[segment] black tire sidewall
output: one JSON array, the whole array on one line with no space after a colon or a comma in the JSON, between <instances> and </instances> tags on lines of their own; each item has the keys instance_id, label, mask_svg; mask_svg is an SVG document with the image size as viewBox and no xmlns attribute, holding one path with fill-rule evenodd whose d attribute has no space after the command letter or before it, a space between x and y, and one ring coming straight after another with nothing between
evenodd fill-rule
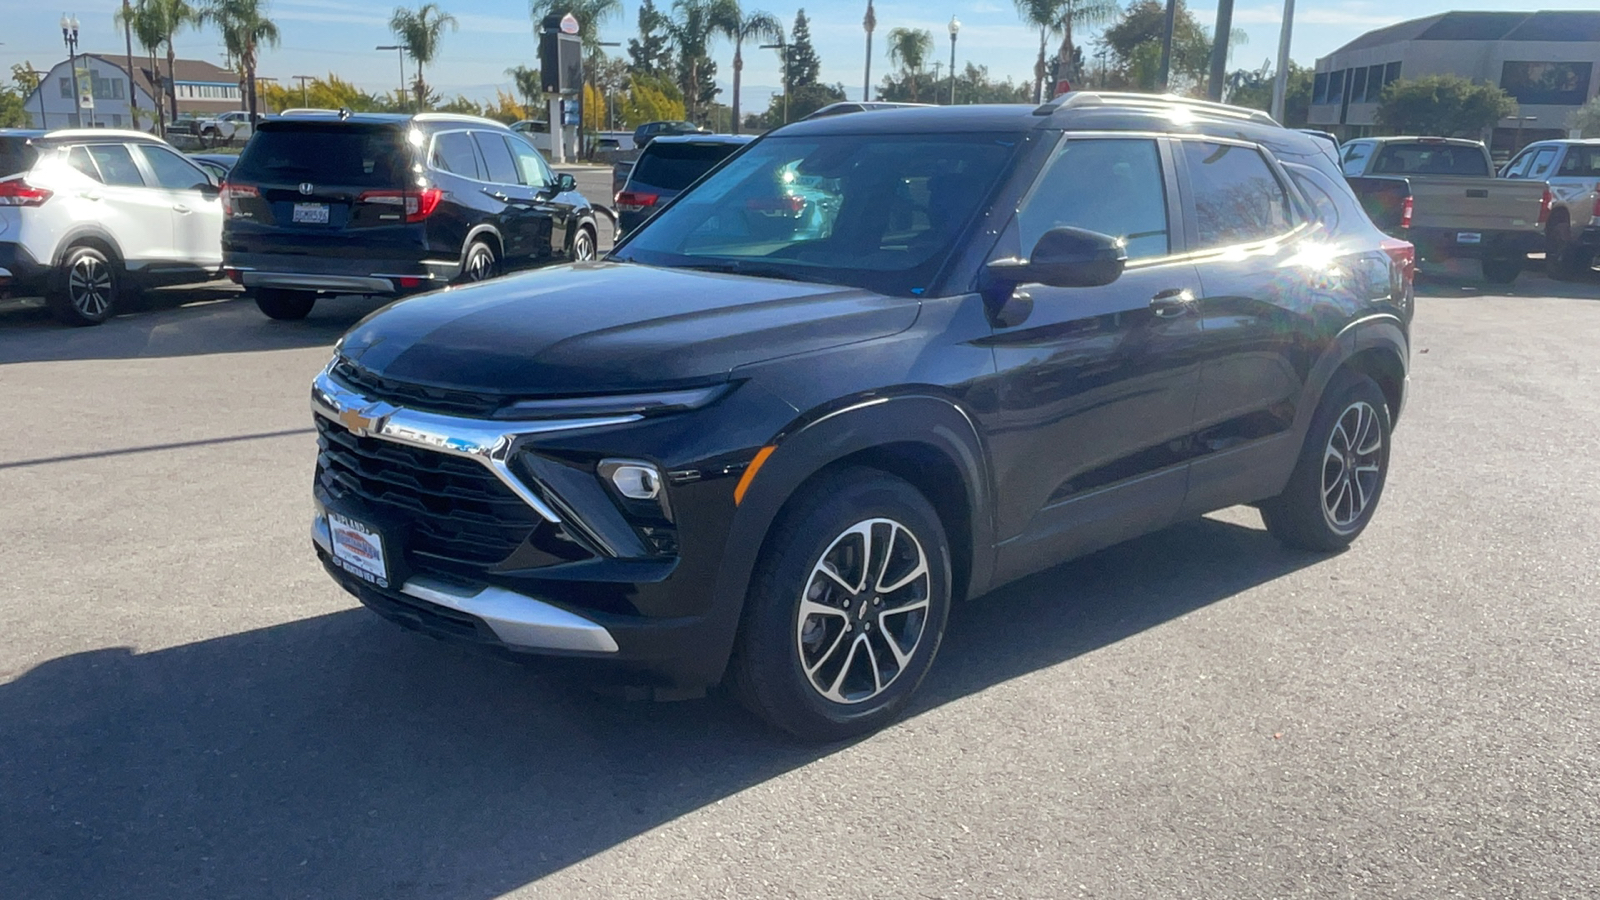
<instances>
[{"instance_id":1,"label":"black tire sidewall","mask_svg":"<svg viewBox=\"0 0 1600 900\"><path fill-rule=\"evenodd\" d=\"M281 321L296 321L306 318L315 304L316 296L313 292L263 288L255 291L253 298L260 311L269 318Z\"/></svg>"},{"instance_id":2,"label":"black tire sidewall","mask_svg":"<svg viewBox=\"0 0 1600 900\"><path fill-rule=\"evenodd\" d=\"M1520 274L1524 265L1522 260L1499 258L1486 258L1481 261L1482 273L1485 281L1494 284L1512 284Z\"/></svg>"},{"instance_id":3,"label":"black tire sidewall","mask_svg":"<svg viewBox=\"0 0 1600 900\"><path fill-rule=\"evenodd\" d=\"M1296 468L1285 491L1262 507L1269 529L1284 542L1306 549L1329 551L1343 549L1361 535L1370 523L1383 497L1389 472L1392 447L1392 413L1380 388L1370 377L1345 370L1330 384L1314 416ZM1322 482L1325 450L1335 427L1347 409L1356 402L1366 402L1377 412L1382 435L1379 476L1374 493L1365 508L1351 528L1339 530L1329 521L1323 507Z\"/></svg>"},{"instance_id":4,"label":"black tire sidewall","mask_svg":"<svg viewBox=\"0 0 1600 900\"><path fill-rule=\"evenodd\" d=\"M951 602L950 554L945 530L932 506L910 483L876 470L849 469L808 482L801 490L809 494L785 512L774 526L752 581L734 665L741 699L774 726L806 740L839 740L879 728L893 720L906 706L931 667L943 637ZM909 529L921 544L930 569L930 605L921 640L905 670L878 696L858 704L842 705L825 699L807 681L794 640L801 595L815 563L838 536L861 521L873 518L891 518Z\"/></svg>"},{"instance_id":5,"label":"black tire sidewall","mask_svg":"<svg viewBox=\"0 0 1600 900\"><path fill-rule=\"evenodd\" d=\"M468 247L464 260L462 271L462 282L470 284L490 280L499 274L498 270L499 260L493 249L485 240L474 240ZM488 274L482 279L472 279L469 275L472 269L474 257L480 254L487 254L490 261Z\"/></svg>"},{"instance_id":6,"label":"black tire sidewall","mask_svg":"<svg viewBox=\"0 0 1600 900\"><path fill-rule=\"evenodd\" d=\"M579 228L575 235L572 256L574 261L587 261L580 257L578 252L581 236L587 236L589 241L591 255L590 259L598 258L598 246L597 235L594 229L585 224Z\"/></svg>"},{"instance_id":7,"label":"black tire sidewall","mask_svg":"<svg viewBox=\"0 0 1600 900\"><path fill-rule=\"evenodd\" d=\"M120 304L123 279L121 272L108 254L92 246L77 246L68 250L64 256L56 276L56 285L49 298L51 311L59 321L72 325L99 325L115 315ZM98 260L108 273L110 284L107 310L99 316L89 316L80 311L73 301L70 284L70 274L77 261L86 256L91 256Z\"/></svg>"}]
</instances>

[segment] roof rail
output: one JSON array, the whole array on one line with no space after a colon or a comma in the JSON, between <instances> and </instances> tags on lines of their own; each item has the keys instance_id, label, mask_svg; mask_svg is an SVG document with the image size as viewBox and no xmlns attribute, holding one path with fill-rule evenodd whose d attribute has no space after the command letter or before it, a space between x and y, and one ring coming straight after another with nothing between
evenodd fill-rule
<instances>
[{"instance_id":1,"label":"roof rail","mask_svg":"<svg viewBox=\"0 0 1600 900\"><path fill-rule=\"evenodd\" d=\"M1192 99L1172 94L1151 94L1124 92L1073 91L1042 104L1034 110L1034 115L1048 116L1059 110L1101 105L1111 103L1151 107L1164 106L1178 106L1233 118L1243 119L1266 125L1280 125L1266 112L1216 102Z\"/></svg>"}]
</instances>

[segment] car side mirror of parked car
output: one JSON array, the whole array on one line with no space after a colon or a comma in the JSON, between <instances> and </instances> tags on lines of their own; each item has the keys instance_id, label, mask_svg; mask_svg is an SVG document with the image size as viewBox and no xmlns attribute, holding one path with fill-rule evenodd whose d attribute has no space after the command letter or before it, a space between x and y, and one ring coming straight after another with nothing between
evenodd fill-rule
<instances>
[{"instance_id":1,"label":"car side mirror of parked car","mask_svg":"<svg viewBox=\"0 0 1600 900\"><path fill-rule=\"evenodd\" d=\"M1127 261L1126 243L1123 239L1085 229L1064 226L1049 230L1040 237L1027 260L1003 259L990 262L985 269L986 279L992 283L1009 283L1013 285L1036 283L1058 287L1089 287L1109 285L1121 276Z\"/></svg>"},{"instance_id":2,"label":"car side mirror of parked car","mask_svg":"<svg viewBox=\"0 0 1600 900\"><path fill-rule=\"evenodd\" d=\"M558 175L555 187L557 193L563 193L575 191L577 187L575 177L568 173L562 173Z\"/></svg>"}]
</instances>

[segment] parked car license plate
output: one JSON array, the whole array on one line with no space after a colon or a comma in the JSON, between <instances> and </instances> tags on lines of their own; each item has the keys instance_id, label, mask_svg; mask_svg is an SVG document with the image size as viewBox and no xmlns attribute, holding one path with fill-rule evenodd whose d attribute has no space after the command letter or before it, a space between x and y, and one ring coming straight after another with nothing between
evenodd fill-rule
<instances>
[{"instance_id":1,"label":"parked car license plate","mask_svg":"<svg viewBox=\"0 0 1600 900\"><path fill-rule=\"evenodd\" d=\"M329 220L329 204L298 203L293 206L292 219L293 223L318 224L327 224Z\"/></svg>"},{"instance_id":2,"label":"parked car license plate","mask_svg":"<svg viewBox=\"0 0 1600 900\"><path fill-rule=\"evenodd\" d=\"M387 568L382 537L376 531L361 523L336 513L328 512L328 521L334 558L346 570L381 587L388 587Z\"/></svg>"},{"instance_id":3,"label":"parked car license plate","mask_svg":"<svg viewBox=\"0 0 1600 900\"><path fill-rule=\"evenodd\" d=\"M1457 234L1456 239L1459 244L1480 244L1482 239L1481 233L1462 232Z\"/></svg>"}]
</instances>

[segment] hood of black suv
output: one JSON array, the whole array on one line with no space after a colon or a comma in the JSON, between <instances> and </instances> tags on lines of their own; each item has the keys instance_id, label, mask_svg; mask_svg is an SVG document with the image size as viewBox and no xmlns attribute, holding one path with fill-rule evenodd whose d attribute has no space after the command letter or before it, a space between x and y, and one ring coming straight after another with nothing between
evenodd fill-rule
<instances>
[{"instance_id":1,"label":"hood of black suv","mask_svg":"<svg viewBox=\"0 0 1600 900\"><path fill-rule=\"evenodd\" d=\"M594 263L565 266L417 297L388 306L357 324L343 339L342 354L362 368L389 380L479 392L532 397L561 396L674 388L724 379L737 366L899 333L914 323L920 306L914 298L889 297L861 289L622 263Z\"/></svg>"}]
</instances>

